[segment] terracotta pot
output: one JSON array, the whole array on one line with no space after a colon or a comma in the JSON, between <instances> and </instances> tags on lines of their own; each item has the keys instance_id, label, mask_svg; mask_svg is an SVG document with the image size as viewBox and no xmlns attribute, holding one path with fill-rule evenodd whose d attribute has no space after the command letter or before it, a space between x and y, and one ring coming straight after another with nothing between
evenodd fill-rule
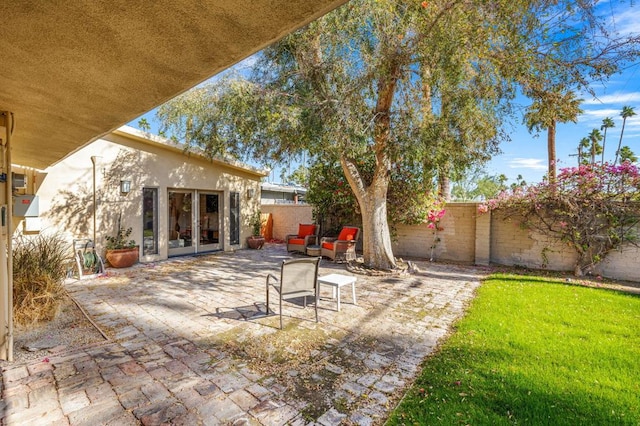
<instances>
[{"instance_id":1,"label":"terracotta pot","mask_svg":"<svg viewBox=\"0 0 640 426\"><path fill-rule=\"evenodd\" d=\"M137 247L120 249L108 250L106 252L106 258L110 265L115 268L122 268L129 267L136 263L137 263L139 254L139 247L135 246Z\"/></svg>"},{"instance_id":2,"label":"terracotta pot","mask_svg":"<svg viewBox=\"0 0 640 426\"><path fill-rule=\"evenodd\" d=\"M265 242L265 238L261 236L251 236L247 238L247 241L249 248L254 249L261 249L263 246Z\"/></svg>"}]
</instances>

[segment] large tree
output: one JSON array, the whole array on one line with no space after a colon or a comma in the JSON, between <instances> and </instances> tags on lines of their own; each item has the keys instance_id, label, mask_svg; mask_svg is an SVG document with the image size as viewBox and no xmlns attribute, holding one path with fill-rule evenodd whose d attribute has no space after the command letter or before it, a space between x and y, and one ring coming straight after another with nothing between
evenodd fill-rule
<instances>
[{"instance_id":1,"label":"large tree","mask_svg":"<svg viewBox=\"0 0 640 426\"><path fill-rule=\"evenodd\" d=\"M410 170L427 192L436 178L444 183L451 173L487 159L496 151L502 125L518 82L529 88L547 82L551 76L566 83L584 83L585 72L607 73L615 70L615 48L605 52L588 31L576 30L570 39L560 38L575 16L591 15L593 4L584 3L519 0L460 0L446 1L354 0L264 50L258 57L254 75L248 79L227 79L177 99L159 111L167 129L188 143L201 146L211 154L249 155L264 162L279 161L306 150L311 160L338 163L362 214L365 264L386 270L396 267L389 233L387 199L393 169ZM589 43L590 50L581 58L566 52L580 52L575 47ZM581 26L592 27L596 20L586 19Z\"/></svg>"}]
</instances>

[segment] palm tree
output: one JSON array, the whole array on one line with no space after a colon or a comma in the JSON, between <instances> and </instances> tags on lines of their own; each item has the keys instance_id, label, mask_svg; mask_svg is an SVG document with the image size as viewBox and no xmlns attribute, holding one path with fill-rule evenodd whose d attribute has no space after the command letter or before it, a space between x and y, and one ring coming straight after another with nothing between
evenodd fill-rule
<instances>
[{"instance_id":1,"label":"palm tree","mask_svg":"<svg viewBox=\"0 0 640 426\"><path fill-rule=\"evenodd\" d=\"M576 99L574 92L570 91L565 92L562 87L557 86L548 91L534 90L529 94L533 99L533 103L529 107L525 115L524 120L529 131L538 131L546 129L547 131L548 167L548 181L553 184L556 179L556 158L555 135L557 122L565 123L569 121L576 122L578 116L582 111L579 106L583 99Z\"/></svg>"},{"instance_id":2,"label":"palm tree","mask_svg":"<svg viewBox=\"0 0 640 426\"><path fill-rule=\"evenodd\" d=\"M590 145L590 139L586 137L583 137L580 142L578 146L578 166L584 165L583 164L583 150L584 148L588 148Z\"/></svg>"},{"instance_id":3,"label":"palm tree","mask_svg":"<svg viewBox=\"0 0 640 426\"><path fill-rule=\"evenodd\" d=\"M601 133L598 129L593 129L589 135L590 146L591 158L591 164L594 165L595 163L595 158L598 153L602 150L602 148L599 143L599 142L603 140L603 137Z\"/></svg>"},{"instance_id":4,"label":"palm tree","mask_svg":"<svg viewBox=\"0 0 640 426\"><path fill-rule=\"evenodd\" d=\"M625 125L626 123L626 119L635 115L634 108L629 106L624 106L620 115L623 119L620 138L615 158L614 165L617 163L620 153L621 145L623 137Z\"/></svg>"},{"instance_id":5,"label":"palm tree","mask_svg":"<svg viewBox=\"0 0 640 426\"><path fill-rule=\"evenodd\" d=\"M632 163L636 163L638 161L638 157L632 151L629 146L623 146L620 151L620 162L623 163L626 161L628 161Z\"/></svg>"},{"instance_id":6,"label":"palm tree","mask_svg":"<svg viewBox=\"0 0 640 426\"><path fill-rule=\"evenodd\" d=\"M607 117L603 119L602 125L600 129L604 131L603 138L602 150L601 163L604 164L604 160L606 143L607 129L615 126L615 124L612 118L608 117Z\"/></svg>"}]
</instances>

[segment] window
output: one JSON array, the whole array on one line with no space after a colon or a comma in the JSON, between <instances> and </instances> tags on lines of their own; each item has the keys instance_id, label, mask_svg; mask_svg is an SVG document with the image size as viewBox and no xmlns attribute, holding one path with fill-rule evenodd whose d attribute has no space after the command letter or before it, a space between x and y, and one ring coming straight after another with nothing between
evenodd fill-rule
<instances>
[{"instance_id":1,"label":"window","mask_svg":"<svg viewBox=\"0 0 640 426\"><path fill-rule=\"evenodd\" d=\"M143 191L143 254L148 255L158 254L158 221L157 206L158 192L157 188L144 188Z\"/></svg>"},{"instance_id":2,"label":"window","mask_svg":"<svg viewBox=\"0 0 640 426\"><path fill-rule=\"evenodd\" d=\"M237 192L231 192L230 195L230 244L240 244L240 194Z\"/></svg>"}]
</instances>

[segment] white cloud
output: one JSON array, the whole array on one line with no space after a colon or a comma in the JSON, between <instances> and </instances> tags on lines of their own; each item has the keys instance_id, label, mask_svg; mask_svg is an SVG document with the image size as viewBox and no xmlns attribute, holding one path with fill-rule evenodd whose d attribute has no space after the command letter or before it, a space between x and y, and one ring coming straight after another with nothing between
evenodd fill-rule
<instances>
[{"instance_id":1,"label":"white cloud","mask_svg":"<svg viewBox=\"0 0 640 426\"><path fill-rule=\"evenodd\" d=\"M546 160L542 159L530 158L515 158L509 162L509 168L515 169L517 168L522 169L545 170L547 169L548 165L546 164Z\"/></svg>"},{"instance_id":2,"label":"white cloud","mask_svg":"<svg viewBox=\"0 0 640 426\"><path fill-rule=\"evenodd\" d=\"M617 109L598 109L596 110L586 110L580 115L579 120L580 122L585 121L593 121L595 120L600 121L606 117L610 117L614 119L620 115L621 110Z\"/></svg>"},{"instance_id":3,"label":"white cloud","mask_svg":"<svg viewBox=\"0 0 640 426\"><path fill-rule=\"evenodd\" d=\"M616 92L609 95L604 95L594 99L587 99L581 104L586 105L602 105L617 104L624 105L636 102L640 102L640 92Z\"/></svg>"},{"instance_id":4,"label":"white cloud","mask_svg":"<svg viewBox=\"0 0 640 426\"><path fill-rule=\"evenodd\" d=\"M640 22L640 9L631 6L621 13L617 13L615 17L611 21L613 25L616 32L620 35L629 35L638 34L639 32L638 22Z\"/></svg>"}]
</instances>

